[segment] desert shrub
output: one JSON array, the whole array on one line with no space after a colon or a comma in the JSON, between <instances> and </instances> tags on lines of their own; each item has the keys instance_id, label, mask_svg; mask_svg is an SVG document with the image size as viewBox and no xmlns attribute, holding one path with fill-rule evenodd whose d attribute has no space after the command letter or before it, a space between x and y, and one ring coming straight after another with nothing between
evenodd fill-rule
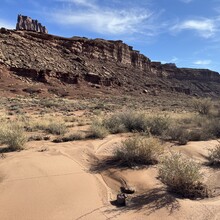
<instances>
[{"instance_id":1,"label":"desert shrub","mask_svg":"<svg viewBox=\"0 0 220 220\"><path fill-rule=\"evenodd\" d=\"M206 186L201 182L202 178L202 174L200 170L200 165L195 162L192 160L190 160L179 153L174 153L170 155L163 158L159 167L159 176L162 182L166 185L167 185L169 191L176 193L182 196L187 198L208 197L208 191Z\"/></svg>"},{"instance_id":2,"label":"desert shrub","mask_svg":"<svg viewBox=\"0 0 220 220\"><path fill-rule=\"evenodd\" d=\"M204 116L205 115L196 115L192 118L192 122L190 126L193 127L193 126L196 127L202 127L204 123L208 122L209 120L209 118Z\"/></svg>"},{"instance_id":3,"label":"desert shrub","mask_svg":"<svg viewBox=\"0 0 220 220\"><path fill-rule=\"evenodd\" d=\"M147 118L147 123L146 121L147 127L148 127L151 134L153 135L157 135L157 136L161 135L169 128L171 121L171 119L167 116L155 116Z\"/></svg>"},{"instance_id":4,"label":"desert shrub","mask_svg":"<svg viewBox=\"0 0 220 220\"><path fill-rule=\"evenodd\" d=\"M117 113L111 116L107 119L104 122L105 127L112 133L117 133L137 131L144 131L147 129L146 122L146 118L144 114L130 111L125 112Z\"/></svg>"},{"instance_id":5,"label":"desert shrub","mask_svg":"<svg viewBox=\"0 0 220 220\"><path fill-rule=\"evenodd\" d=\"M115 114L111 116L107 119L104 122L105 127L112 133L131 132L149 132L153 135L160 135L169 127L170 121L169 117L163 116L146 116L144 113L127 111L128 112L123 112Z\"/></svg>"},{"instance_id":6,"label":"desert shrub","mask_svg":"<svg viewBox=\"0 0 220 220\"><path fill-rule=\"evenodd\" d=\"M67 128L65 124L64 123L54 122L49 123L51 124L47 124L49 125L45 128L47 132L52 134L59 135L63 135L67 132Z\"/></svg>"},{"instance_id":7,"label":"desert shrub","mask_svg":"<svg viewBox=\"0 0 220 220\"><path fill-rule=\"evenodd\" d=\"M122 114L115 114L111 116L105 120L104 121L104 125L109 131L109 132L113 134L126 132L127 130L123 122L122 121L120 115Z\"/></svg>"},{"instance_id":8,"label":"desert shrub","mask_svg":"<svg viewBox=\"0 0 220 220\"><path fill-rule=\"evenodd\" d=\"M216 119L212 119L214 120L209 120L208 122L203 125L203 130L207 130L205 131L210 135L210 139L211 137L216 138L220 138L220 122L219 118L218 120Z\"/></svg>"},{"instance_id":9,"label":"desert shrub","mask_svg":"<svg viewBox=\"0 0 220 220\"><path fill-rule=\"evenodd\" d=\"M171 126L167 129L165 134L164 134L168 140L177 141L178 144L183 145L187 144L187 143L189 140L189 134L188 132L184 127L176 125L173 125Z\"/></svg>"},{"instance_id":10,"label":"desert shrub","mask_svg":"<svg viewBox=\"0 0 220 220\"><path fill-rule=\"evenodd\" d=\"M20 150L22 150L27 140L25 135L23 127L18 123L11 123L4 126L5 125L3 125L0 130L0 140L1 144L6 144L9 149L13 151Z\"/></svg>"},{"instance_id":11,"label":"desert shrub","mask_svg":"<svg viewBox=\"0 0 220 220\"><path fill-rule=\"evenodd\" d=\"M48 126L50 122L50 121L42 119L41 120L33 121L31 121L25 125L25 127L26 131L31 132L41 130L45 131L45 129L46 131Z\"/></svg>"},{"instance_id":12,"label":"desert shrub","mask_svg":"<svg viewBox=\"0 0 220 220\"><path fill-rule=\"evenodd\" d=\"M188 140L189 138L189 141L200 141L207 140L208 138L208 136L203 130L199 129L193 129L195 130L191 130L188 135L189 136Z\"/></svg>"},{"instance_id":13,"label":"desert shrub","mask_svg":"<svg viewBox=\"0 0 220 220\"><path fill-rule=\"evenodd\" d=\"M29 137L28 140L29 141L39 141L43 140L43 137L40 135L33 135Z\"/></svg>"},{"instance_id":14,"label":"desert shrub","mask_svg":"<svg viewBox=\"0 0 220 220\"><path fill-rule=\"evenodd\" d=\"M90 138L103 138L107 136L108 135L108 131L104 125L103 125L102 121L98 120L94 120L96 121L93 121L89 129L87 137Z\"/></svg>"},{"instance_id":15,"label":"desert shrub","mask_svg":"<svg viewBox=\"0 0 220 220\"><path fill-rule=\"evenodd\" d=\"M219 144L213 149L209 149L208 159L209 161L210 165L220 165L220 144Z\"/></svg>"},{"instance_id":16,"label":"desert shrub","mask_svg":"<svg viewBox=\"0 0 220 220\"><path fill-rule=\"evenodd\" d=\"M88 124L89 123L84 120L80 120L79 122L78 120L78 126L84 126Z\"/></svg>"},{"instance_id":17,"label":"desert shrub","mask_svg":"<svg viewBox=\"0 0 220 220\"><path fill-rule=\"evenodd\" d=\"M66 137L64 137L65 142L66 141L70 141L81 140L85 139L85 133L77 131L78 132L75 132Z\"/></svg>"},{"instance_id":18,"label":"desert shrub","mask_svg":"<svg viewBox=\"0 0 220 220\"><path fill-rule=\"evenodd\" d=\"M146 117L144 113L136 112L125 112L121 117L123 123L127 130L133 132L131 131L136 131L140 132L148 130L147 129Z\"/></svg>"},{"instance_id":19,"label":"desert shrub","mask_svg":"<svg viewBox=\"0 0 220 220\"><path fill-rule=\"evenodd\" d=\"M149 138L138 136L137 137L131 138L126 140L122 142L122 144L114 153L114 157L124 165L127 166L132 166L137 164L146 165L151 164L155 164L157 163L160 156L163 152L163 148L159 140L153 137L147 137Z\"/></svg>"},{"instance_id":20,"label":"desert shrub","mask_svg":"<svg viewBox=\"0 0 220 220\"><path fill-rule=\"evenodd\" d=\"M180 124L179 126L183 129L188 130L189 140L191 141L210 140L208 139L219 138L220 136L220 122L219 118L215 117L217 118L211 117L209 114L208 116L202 115L204 116L199 115L195 117L193 117L192 122L190 125L186 125L181 122L183 121L180 121L181 126Z\"/></svg>"},{"instance_id":21,"label":"desert shrub","mask_svg":"<svg viewBox=\"0 0 220 220\"><path fill-rule=\"evenodd\" d=\"M194 98L192 101L192 105L195 111L202 115L208 115L212 106L212 102L210 98L198 99Z\"/></svg>"},{"instance_id":22,"label":"desert shrub","mask_svg":"<svg viewBox=\"0 0 220 220\"><path fill-rule=\"evenodd\" d=\"M177 140L179 145L186 145L188 143L189 139L189 133L185 130L184 129L182 133L181 131L181 134L178 138Z\"/></svg>"},{"instance_id":23,"label":"desert shrub","mask_svg":"<svg viewBox=\"0 0 220 220\"><path fill-rule=\"evenodd\" d=\"M76 132L74 133L73 133L65 137L60 137L53 140L53 142L58 143L63 142L67 142L72 141L81 140L85 139L86 136L85 135L83 132Z\"/></svg>"},{"instance_id":24,"label":"desert shrub","mask_svg":"<svg viewBox=\"0 0 220 220\"><path fill-rule=\"evenodd\" d=\"M50 108L56 107L57 108L63 104L64 103L60 104L62 103L58 103L58 101L54 99L55 100L51 99L41 99L39 105L40 103L43 107Z\"/></svg>"},{"instance_id":25,"label":"desert shrub","mask_svg":"<svg viewBox=\"0 0 220 220\"><path fill-rule=\"evenodd\" d=\"M189 117L184 117L184 115L181 116L183 117L181 117L176 120L175 121L181 124L187 125L191 126L190 125L195 122L194 121L195 116L193 115L187 116Z\"/></svg>"}]
</instances>

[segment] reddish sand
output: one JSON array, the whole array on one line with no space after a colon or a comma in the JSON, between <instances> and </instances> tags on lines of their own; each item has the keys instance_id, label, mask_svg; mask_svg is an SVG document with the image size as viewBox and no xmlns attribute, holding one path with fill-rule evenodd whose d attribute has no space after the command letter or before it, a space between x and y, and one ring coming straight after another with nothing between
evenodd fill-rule
<instances>
[{"instance_id":1,"label":"reddish sand","mask_svg":"<svg viewBox=\"0 0 220 220\"><path fill-rule=\"evenodd\" d=\"M5 220L68 220L79 219L86 220L123 219L121 220L134 219L196 219L200 220L215 219L220 219L220 197L209 199L192 201L188 199L180 199L168 194L163 185L157 178L157 167L153 166L145 169L139 170L120 169L116 167L99 167L99 170L91 171L91 162L110 154L122 139L125 139L127 135L111 135L102 140L98 140L80 141L56 144L49 142L28 142L26 150L19 152L7 153L5 158L0 160L0 219ZM216 145L217 141L210 141L208 142L192 142L185 146L172 147L173 150L179 150L188 156L204 163L208 147L212 147ZM135 187L136 193L128 197L128 203L127 207L119 208L111 204L122 185ZM205 176L205 181L210 182L216 186L220 183L220 171L208 168L204 168ZM42 149L46 151L38 152Z\"/></svg>"}]
</instances>

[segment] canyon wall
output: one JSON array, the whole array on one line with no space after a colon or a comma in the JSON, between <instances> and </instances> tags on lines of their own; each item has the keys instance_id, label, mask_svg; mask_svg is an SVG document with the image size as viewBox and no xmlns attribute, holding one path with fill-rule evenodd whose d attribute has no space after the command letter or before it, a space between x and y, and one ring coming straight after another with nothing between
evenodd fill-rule
<instances>
[{"instance_id":1,"label":"canyon wall","mask_svg":"<svg viewBox=\"0 0 220 220\"><path fill-rule=\"evenodd\" d=\"M182 92L188 94L207 93L220 94L220 76L217 72L206 69L177 68L175 64L170 63L166 64L162 64L159 62L153 62L147 57L121 41L115 41L99 39L90 39L83 37L78 37L66 38L36 32L21 30L16 31L0 29L0 64L3 64L15 74L46 83L50 83L54 80L69 84L76 84L84 80L89 83L107 86L115 86L128 91L147 91L156 90L161 91Z\"/></svg>"}]
</instances>

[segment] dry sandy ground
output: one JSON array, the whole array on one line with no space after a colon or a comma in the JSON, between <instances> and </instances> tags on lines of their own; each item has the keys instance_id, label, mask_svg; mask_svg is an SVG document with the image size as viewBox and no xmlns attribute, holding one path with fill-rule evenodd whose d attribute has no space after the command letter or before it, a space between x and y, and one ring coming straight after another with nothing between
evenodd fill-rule
<instances>
[{"instance_id":1,"label":"dry sandy ground","mask_svg":"<svg viewBox=\"0 0 220 220\"><path fill-rule=\"evenodd\" d=\"M157 170L155 166L140 170L118 169L120 168L102 166L96 167L96 171L91 171L91 162L97 157L101 157L111 154L112 149L117 146L120 141L126 138L126 135L111 135L102 140L96 140L80 141L56 144L48 142L29 142L26 150L19 152L8 153L5 158L0 159L0 220L73 220L80 219L85 220L120 219L124 220L131 219L196 219L200 220L215 219L220 219L220 197L209 199L193 201L188 199L179 199L169 194L165 191L164 187L157 178ZM186 146L180 147L171 147L175 150L178 150L195 159L203 162L207 153L207 147L212 147L216 145L215 141L205 142L190 143ZM115 199L117 193L121 185L127 185L136 187L136 193L128 198L128 206L124 208L118 208L110 203ZM211 182L216 185L220 180L220 171L204 168L205 172L205 181Z\"/></svg>"}]
</instances>

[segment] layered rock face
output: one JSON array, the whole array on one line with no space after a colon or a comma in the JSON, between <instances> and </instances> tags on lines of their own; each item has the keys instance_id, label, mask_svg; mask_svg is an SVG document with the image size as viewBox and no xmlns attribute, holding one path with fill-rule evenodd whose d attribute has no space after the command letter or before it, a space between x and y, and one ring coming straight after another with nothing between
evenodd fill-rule
<instances>
[{"instance_id":1,"label":"layered rock face","mask_svg":"<svg viewBox=\"0 0 220 220\"><path fill-rule=\"evenodd\" d=\"M40 23L36 20L34 20L27 16L19 15L18 16L17 21L16 30L23 30L34 31L42 33L48 33L48 32L45 26L42 26L41 23Z\"/></svg>"},{"instance_id":2,"label":"layered rock face","mask_svg":"<svg viewBox=\"0 0 220 220\"><path fill-rule=\"evenodd\" d=\"M37 81L51 84L55 81L70 85L73 84L79 84L82 82L88 82L88 85L94 85L107 86L110 88L116 88L125 91L143 92L153 94L166 92L171 93L176 92L191 95L209 95L220 96L220 77L219 73L205 69L197 69L177 68L175 64L162 64L159 62L153 62L148 58L121 41L109 41L101 39L89 39L81 37L64 38L47 34L43 34L35 32L23 31L0 30L0 64L4 64L10 71L17 75Z\"/></svg>"}]
</instances>

